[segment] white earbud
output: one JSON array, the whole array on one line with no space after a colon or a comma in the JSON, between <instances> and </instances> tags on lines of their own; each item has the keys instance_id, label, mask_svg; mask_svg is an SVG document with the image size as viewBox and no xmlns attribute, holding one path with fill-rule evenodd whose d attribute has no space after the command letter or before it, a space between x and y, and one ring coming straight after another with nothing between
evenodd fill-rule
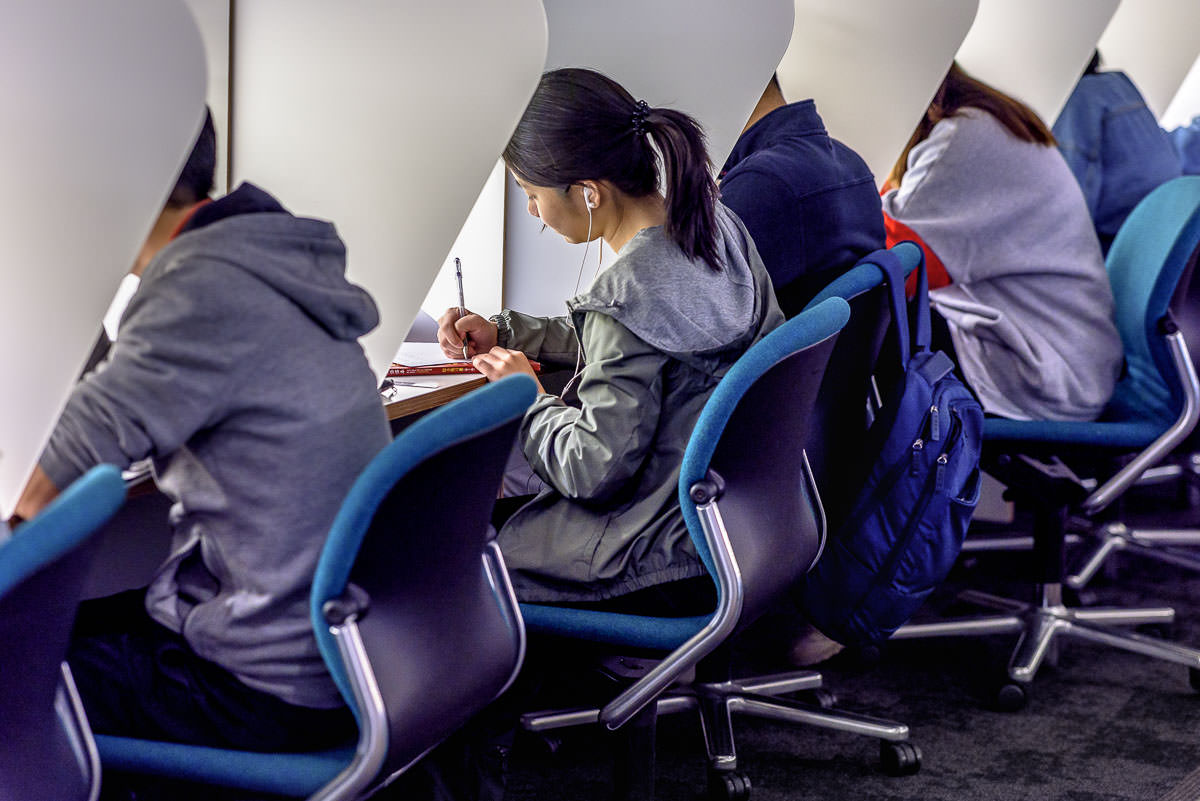
<instances>
[{"instance_id":1,"label":"white earbud","mask_svg":"<svg viewBox=\"0 0 1200 801\"><path fill-rule=\"evenodd\" d=\"M588 209L592 209L596 208L597 204L594 198L592 190L588 187L583 187L583 196Z\"/></svg>"}]
</instances>

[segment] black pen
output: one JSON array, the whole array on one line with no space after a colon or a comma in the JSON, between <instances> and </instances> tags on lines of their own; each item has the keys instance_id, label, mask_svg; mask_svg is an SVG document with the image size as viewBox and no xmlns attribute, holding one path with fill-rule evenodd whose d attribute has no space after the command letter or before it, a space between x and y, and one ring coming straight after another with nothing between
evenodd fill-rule
<instances>
[{"instance_id":1,"label":"black pen","mask_svg":"<svg viewBox=\"0 0 1200 801\"><path fill-rule=\"evenodd\" d=\"M458 312L460 321L466 315L461 264L460 258L455 257L456 276L458 295ZM467 335L463 334L463 360L468 359Z\"/></svg>"}]
</instances>

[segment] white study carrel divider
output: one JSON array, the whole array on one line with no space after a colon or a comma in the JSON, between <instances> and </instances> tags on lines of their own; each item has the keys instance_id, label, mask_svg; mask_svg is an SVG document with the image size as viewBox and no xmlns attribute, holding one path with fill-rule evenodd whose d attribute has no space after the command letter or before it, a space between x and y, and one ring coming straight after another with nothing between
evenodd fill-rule
<instances>
[{"instance_id":1,"label":"white study carrel divider","mask_svg":"<svg viewBox=\"0 0 1200 801\"><path fill-rule=\"evenodd\" d=\"M1098 42L1104 68L1124 70L1139 88L1149 107L1156 117L1161 116L1180 87L1200 52L1200 3L1195 0L1123 0Z\"/></svg>"},{"instance_id":2,"label":"white study carrel divider","mask_svg":"<svg viewBox=\"0 0 1200 801\"><path fill-rule=\"evenodd\" d=\"M789 103L812 97L829 133L859 153L867 163L881 186L938 88L975 17L979 0L859 0L851 4L842 0L795 0L795 22L791 42L778 68L781 87Z\"/></svg>"},{"instance_id":3,"label":"white study carrel divider","mask_svg":"<svg viewBox=\"0 0 1200 801\"><path fill-rule=\"evenodd\" d=\"M1200 114L1200 56L1192 65L1182 83L1160 118L1160 124L1164 129L1169 130L1189 124L1193 118Z\"/></svg>"},{"instance_id":4,"label":"white study carrel divider","mask_svg":"<svg viewBox=\"0 0 1200 801\"><path fill-rule=\"evenodd\" d=\"M384 375L534 89L546 57L546 23L540 0L438 0L350 0L333 4L319 0L256 0L235 5L232 162L235 186L244 179L260 185L295 214L332 220L348 247L348 277L371 292L382 314L381 326L362 340L375 374Z\"/></svg>"},{"instance_id":5,"label":"white study carrel divider","mask_svg":"<svg viewBox=\"0 0 1200 801\"><path fill-rule=\"evenodd\" d=\"M670 106L694 115L705 128L714 169L719 169L732 148L787 46L793 19L792 0L750 0L734 3L723 0L605 0L544 0L550 36L546 68L585 67L598 70L624 85L635 97L655 106ZM569 245L551 229L539 234L541 225L526 213L526 195L510 181L506 211L504 300L507 307L534 314L555 315L566 313L564 301L573 294L585 245ZM600 243L592 243L579 285L581 291L590 284ZM605 265L612 263L611 250L604 257Z\"/></svg>"},{"instance_id":6,"label":"white study carrel divider","mask_svg":"<svg viewBox=\"0 0 1200 801\"><path fill-rule=\"evenodd\" d=\"M0 109L0 171L6 187L0 198L0 253L5 311L0 317L0 358L6 386L0 418L0 516L9 517L101 328L101 320L123 275L130 269L190 150L204 117L205 57L197 25L182 0L15 0L7 4L0 32L0 73L9 77Z\"/></svg>"},{"instance_id":7,"label":"white study carrel divider","mask_svg":"<svg viewBox=\"0 0 1200 801\"><path fill-rule=\"evenodd\" d=\"M1048 126L1053 124L1089 60L1100 37L1117 8L1119 0L981 0L975 20L957 55L958 62L969 74L1028 104Z\"/></svg>"}]
</instances>

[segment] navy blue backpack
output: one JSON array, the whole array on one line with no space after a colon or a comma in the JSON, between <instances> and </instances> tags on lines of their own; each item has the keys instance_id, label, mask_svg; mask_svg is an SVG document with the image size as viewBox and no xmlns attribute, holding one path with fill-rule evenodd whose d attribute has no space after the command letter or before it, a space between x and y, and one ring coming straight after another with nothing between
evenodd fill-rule
<instances>
[{"instance_id":1,"label":"navy blue backpack","mask_svg":"<svg viewBox=\"0 0 1200 801\"><path fill-rule=\"evenodd\" d=\"M937 585L943 581L957 557L980 492L979 461L984 417L979 403L954 373L955 364L945 353L930 350L931 333L928 289L923 259L919 267L915 300L915 335L910 342L908 304L905 299L905 275L898 257L887 251L877 251L866 258L884 271L898 343L902 375L867 431L868 452L861 457L873 461L872 468L849 513L802 584L803 607L810 622L829 637L845 645L862 646L885 640L911 617Z\"/></svg>"}]
</instances>

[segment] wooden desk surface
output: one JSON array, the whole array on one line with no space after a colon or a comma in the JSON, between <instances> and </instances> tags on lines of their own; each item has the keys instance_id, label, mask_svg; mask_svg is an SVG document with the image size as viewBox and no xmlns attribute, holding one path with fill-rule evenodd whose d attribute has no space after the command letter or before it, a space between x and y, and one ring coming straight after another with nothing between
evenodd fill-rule
<instances>
[{"instance_id":1,"label":"wooden desk surface","mask_svg":"<svg viewBox=\"0 0 1200 801\"><path fill-rule=\"evenodd\" d=\"M428 410L443 405L476 389L487 383L487 379L480 374L466 374L434 375L403 377L393 379L393 387L384 395L387 417L389 421ZM425 385L436 383L437 387L419 386L411 386L400 382Z\"/></svg>"}]
</instances>

